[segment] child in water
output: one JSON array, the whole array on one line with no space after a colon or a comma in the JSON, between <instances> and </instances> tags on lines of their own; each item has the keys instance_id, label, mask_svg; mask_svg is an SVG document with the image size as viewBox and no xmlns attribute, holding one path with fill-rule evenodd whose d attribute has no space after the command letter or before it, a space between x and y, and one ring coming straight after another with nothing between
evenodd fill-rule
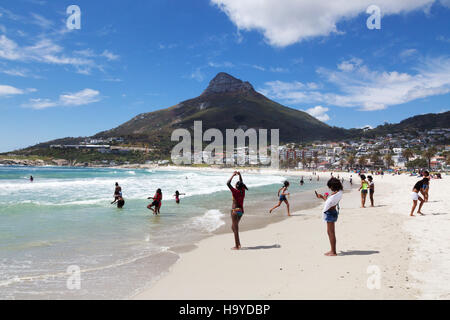
<instances>
[{"instance_id":1,"label":"child in water","mask_svg":"<svg viewBox=\"0 0 450 320\"><path fill-rule=\"evenodd\" d=\"M330 243L331 249L329 252L325 253L326 256L337 256L336 243L335 224L338 218L339 212L339 203L342 198L343 192L343 188L342 184L339 179L331 178L327 184L328 188L332 191L331 195L327 193L321 195L315 192L317 198L323 199L326 202L322 211L324 220L327 224L327 231Z\"/></svg>"},{"instance_id":2,"label":"child in water","mask_svg":"<svg viewBox=\"0 0 450 320\"><path fill-rule=\"evenodd\" d=\"M123 208L123 207L125 203L125 202L122 196L119 196L117 200L117 208L121 208L119 209Z\"/></svg>"},{"instance_id":3,"label":"child in water","mask_svg":"<svg viewBox=\"0 0 450 320\"><path fill-rule=\"evenodd\" d=\"M153 199L153 202L146 207L154 212L152 213L154 214L158 215L156 214L160 213L160 210L162 198L162 193L161 189L158 188L154 196L155 197L150 197L147 199ZM154 209L152 208L154 205Z\"/></svg>"},{"instance_id":4,"label":"child in water","mask_svg":"<svg viewBox=\"0 0 450 320\"><path fill-rule=\"evenodd\" d=\"M185 195L185 193L179 193L178 189L177 192L176 190L174 195L173 195L175 198L176 203L179 204L180 202L179 196L181 195Z\"/></svg>"},{"instance_id":5,"label":"child in water","mask_svg":"<svg viewBox=\"0 0 450 320\"><path fill-rule=\"evenodd\" d=\"M278 190L278 194L279 200L278 204L276 205L271 209L270 209L269 213L272 213L272 211L280 206L282 202L286 202L285 203L287 207L288 216L290 216L290 210L289 203L286 196L287 196L291 193L286 192L289 186L290 185L288 181L285 181L282 187Z\"/></svg>"}]
</instances>

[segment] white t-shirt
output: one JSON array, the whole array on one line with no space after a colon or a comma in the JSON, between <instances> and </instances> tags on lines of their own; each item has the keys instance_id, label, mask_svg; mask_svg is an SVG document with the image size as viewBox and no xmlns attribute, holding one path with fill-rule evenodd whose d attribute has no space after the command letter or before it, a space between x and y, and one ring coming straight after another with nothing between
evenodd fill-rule
<instances>
[{"instance_id":1,"label":"white t-shirt","mask_svg":"<svg viewBox=\"0 0 450 320\"><path fill-rule=\"evenodd\" d=\"M329 196L326 201L324 205L323 212L325 212L329 210L330 208L335 206L339 203L342 198L343 194L343 191L340 191L335 194Z\"/></svg>"}]
</instances>

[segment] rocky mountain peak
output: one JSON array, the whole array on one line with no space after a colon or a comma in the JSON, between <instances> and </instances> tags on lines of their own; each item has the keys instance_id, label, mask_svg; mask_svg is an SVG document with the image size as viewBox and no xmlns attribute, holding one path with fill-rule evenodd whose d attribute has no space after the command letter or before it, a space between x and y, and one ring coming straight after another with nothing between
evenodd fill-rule
<instances>
[{"instance_id":1,"label":"rocky mountain peak","mask_svg":"<svg viewBox=\"0 0 450 320\"><path fill-rule=\"evenodd\" d=\"M243 81L223 72L220 72L211 80L207 89L201 94L204 95L221 93L234 92L245 92L254 91L253 86L248 82L243 82Z\"/></svg>"}]
</instances>

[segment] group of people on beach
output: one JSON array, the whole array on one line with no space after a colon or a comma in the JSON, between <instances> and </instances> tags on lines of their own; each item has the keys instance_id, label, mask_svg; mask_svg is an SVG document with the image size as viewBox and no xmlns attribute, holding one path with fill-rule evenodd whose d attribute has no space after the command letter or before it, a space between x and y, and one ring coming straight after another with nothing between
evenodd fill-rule
<instances>
[{"instance_id":1,"label":"group of people on beach","mask_svg":"<svg viewBox=\"0 0 450 320\"><path fill-rule=\"evenodd\" d=\"M323 214L323 219L327 224L327 232L330 244L330 251L324 254L327 256L337 256L335 224L337 222L339 214L339 203L342 199L344 178L340 179L339 175L335 178L331 172L331 178L327 181L327 186L332 193L319 194L316 190L314 195L325 202L322 212ZM244 199L248 190L239 171L235 171L226 183L231 192L232 196L231 221L231 227L234 234L235 246L231 249L236 250L242 249L239 236L239 224L244 214ZM419 200L420 202L417 214L424 215L421 211L423 204L428 201L428 193L430 181L430 175L428 171L421 172L422 179L415 184L412 191L411 197L413 201L413 205L410 216L413 216ZM369 196L371 207L374 207L374 201L375 185L372 174L367 176L359 171L361 182L359 190L361 193L361 208L366 208L367 194ZM277 192L278 202L274 207L269 210L270 214L285 202L287 210L287 215L291 217L290 206L288 199L289 194L288 189L290 185L289 181L284 181L282 185ZM163 196L160 188L158 188L154 196L147 198L153 201L146 207L154 212L152 214L159 215ZM117 208L122 208L125 203L122 194L122 189L116 181L114 195L114 200L111 204L117 203ZM180 204L180 195L185 195L177 190L174 195L176 203ZM349 180L350 185L353 185L353 177L351 174ZM237 176L238 180L233 187L232 181ZM304 185L304 180L301 176L300 185ZM317 182L321 178L317 174ZM423 199L419 194L423 194Z\"/></svg>"},{"instance_id":2,"label":"group of people on beach","mask_svg":"<svg viewBox=\"0 0 450 320\"><path fill-rule=\"evenodd\" d=\"M316 190L315 195L318 199L322 199L325 203L322 211L323 215L323 219L327 224L327 232L331 248L329 252L325 253L326 256L337 256L336 245L336 240L335 223L337 222L339 214L339 203L342 199L344 178L334 177L332 172L331 177L327 182L327 186L332 193L319 194ZM228 187L232 193L233 200L231 213L232 225L235 241L235 245L232 249L238 251L241 247L239 236L239 223L244 212L244 205L245 191L248 189L243 182L241 172L235 171L227 183ZM414 185L412 193L413 206L411 212L412 217L418 201L420 202L418 213L422 215L421 209L424 203L428 201L428 195L430 180L430 175L428 171L423 171L422 176L423 178ZM359 172L361 184L358 190L361 192L361 208L366 208L366 204L367 194L369 196L371 207L374 207L374 203L375 183L372 175L367 176ZM278 203L268 211L271 213L284 202L286 205L288 216L291 216L288 198L289 194L288 189L290 185L289 181L285 181L277 193ZM230 184L236 175L239 179L234 187ZM350 175L349 183L353 186L353 176ZM300 181L300 185L304 184L303 176ZM423 194L423 198L418 195Z\"/></svg>"},{"instance_id":3,"label":"group of people on beach","mask_svg":"<svg viewBox=\"0 0 450 320\"><path fill-rule=\"evenodd\" d=\"M150 210L154 212L152 213L156 215L160 214L160 210L162 202L162 191L159 187L156 191L155 195L153 197L149 197L146 199L152 199L152 202L146 207ZM116 204L117 202L117 207L119 208L123 208L125 201L122 195L122 189L119 185L117 181L115 184L115 188L113 198L114 196L114 201L110 203L112 204ZM179 204L180 202L180 195L186 195L183 193L181 193L177 190L174 195L176 203Z\"/></svg>"},{"instance_id":4,"label":"group of people on beach","mask_svg":"<svg viewBox=\"0 0 450 320\"><path fill-rule=\"evenodd\" d=\"M328 188L331 190L331 193L326 193L322 195L315 192L316 197L325 201L323 212L323 218L327 225L327 231L331 248L329 252L325 253L326 256L337 256L336 246L335 224L338 218L339 212L339 203L342 198L343 192L343 185L341 180L332 176L327 183ZM244 213L244 202L245 194L248 189L243 182L242 176L239 171L235 171L228 181L227 184L232 194L232 199L233 199L231 212L232 228L235 240L235 246L231 249L236 250L242 249L239 237L239 223ZM289 181L285 181L282 186L278 191L277 195L279 198L278 204L269 210L270 214L284 202L287 208L288 216L291 216L289 202L287 198L290 194L288 191L290 185ZM235 176L240 177L233 188L232 181Z\"/></svg>"}]
</instances>

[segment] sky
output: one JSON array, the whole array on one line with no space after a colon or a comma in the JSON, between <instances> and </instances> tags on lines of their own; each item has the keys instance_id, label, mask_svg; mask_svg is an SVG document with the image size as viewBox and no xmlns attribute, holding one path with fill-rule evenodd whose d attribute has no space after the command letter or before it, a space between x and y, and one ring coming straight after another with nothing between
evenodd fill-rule
<instances>
[{"instance_id":1,"label":"sky","mask_svg":"<svg viewBox=\"0 0 450 320\"><path fill-rule=\"evenodd\" d=\"M0 4L0 109L1 115L0 136L0 153L67 136L88 136L117 126L138 114L172 106L184 100L198 96L218 72L226 72L253 85L255 89L281 104L307 112L330 125L348 128L374 127L385 122L395 123L414 115L448 111L450 106L450 0L237 0L132 0L85 0L2 0ZM70 5L76 5L80 10L79 29L72 10L67 10ZM380 12L380 26L376 28L376 12Z\"/></svg>"}]
</instances>

